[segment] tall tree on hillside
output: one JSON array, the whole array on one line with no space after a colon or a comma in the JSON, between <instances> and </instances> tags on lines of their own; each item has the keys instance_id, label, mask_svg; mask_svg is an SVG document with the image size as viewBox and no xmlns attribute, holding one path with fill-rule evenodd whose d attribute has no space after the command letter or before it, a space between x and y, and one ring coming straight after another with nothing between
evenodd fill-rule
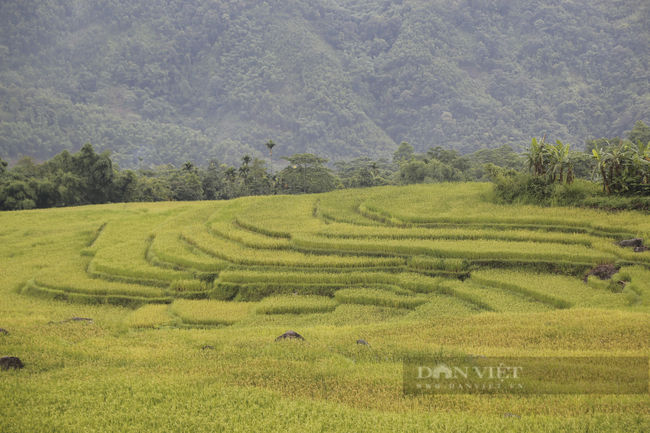
<instances>
[{"instance_id":1,"label":"tall tree on hillside","mask_svg":"<svg viewBox=\"0 0 650 433\"><path fill-rule=\"evenodd\" d=\"M227 194L228 198L235 198L234 183L237 175L236 171L234 167L229 167L224 171L224 176L228 184L228 192Z\"/></svg>"},{"instance_id":2,"label":"tall tree on hillside","mask_svg":"<svg viewBox=\"0 0 650 433\"><path fill-rule=\"evenodd\" d=\"M271 176L273 176L274 172L273 174L272 157L272 150L276 145L277 144L272 141L274 140L270 140L265 144L268 149L269 149L270 153L270 160Z\"/></svg>"},{"instance_id":3,"label":"tall tree on hillside","mask_svg":"<svg viewBox=\"0 0 650 433\"><path fill-rule=\"evenodd\" d=\"M0 159L0 177L1 179L4 175L7 169L8 165L8 163L1 158Z\"/></svg>"},{"instance_id":4,"label":"tall tree on hillside","mask_svg":"<svg viewBox=\"0 0 650 433\"><path fill-rule=\"evenodd\" d=\"M393 162L399 162L406 161L410 160L414 153L414 149L412 145L407 142L402 141L397 150L393 153Z\"/></svg>"},{"instance_id":5,"label":"tall tree on hillside","mask_svg":"<svg viewBox=\"0 0 650 433\"><path fill-rule=\"evenodd\" d=\"M249 165L252 160L252 159L249 154L245 154L241 159L243 164L240 166L239 170L239 174L242 179L243 177L243 183L246 189L247 195L249 195L248 180L248 175L250 171L250 169Z\"/></svg>"},{"instance_id":6,"label":"tall tree on hillside","mask_svg":"<svg viewBox=\"0 0 650 433\"><path fill-rule=\"evenodd\" d=\"M105 151L100 154L95 153L93 146L87 142L78 152L72 155L72 162L73 172L84 179L85 187L83 193L83 198L86 203L95 204L106 203L110 194L115 172L114 173L110 152Z\"/></svg>"},{"instance_id":7,"label":"tall tree on hillside","mask_svg":"<svg viewBox=\"0 0 650 433\"><path fill-rule=\"evenodd\" d=\"M643 121L637 121L632 131L627 134L627 139L636 145L639 141L644 145L650 144L650 127L646 126Z\"/></svg>"}]
</instances>

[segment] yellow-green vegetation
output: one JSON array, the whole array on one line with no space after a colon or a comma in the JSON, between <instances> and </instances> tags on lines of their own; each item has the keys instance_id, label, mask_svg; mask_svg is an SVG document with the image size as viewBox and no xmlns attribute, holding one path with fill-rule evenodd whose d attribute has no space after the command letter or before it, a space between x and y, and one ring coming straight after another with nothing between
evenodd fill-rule
<instances>
[{"instance_id":1,"label":"yellow-green vegetation","mask_svg":"<svg viewBox=\"0 0 650 433\"><path fill-rule=\"evenodd\" d=\"M212 284L197 280L174 280L170 286L170 290L177 292L186 292L201 291L205 291L212 288Z\"/></svg>"},{"instance_id":2,"label":"yellow-green vegetation","mask_svg":"<svg viewBox=\"0 0 650 433\"><path fill-rule=\"evenodd\" d=\"M162 326L167 326L173 324L173 318L168 314L169 310L169 305L160 305L150 304L137 309L126 318L125 323L132 328L156 328Z\"/></svg>"},{"instance_id":3,"label":"yellow-green vegetation","mask_svg":"<svg viewBox=\"0 0 650 433\"><path fill-rule=\"evenodd\" d=\"M418 227L412 228L390 227L370 227L351 224L331 223L316 233L321 236L336 238L367 238L390 239L432 239L455 240L496 240L574 244L579 244L591 247L595 242L601 242L602 238L581 233L568 233L548 231L541 227L537 230L526 230L505 228L500 230L486 228L480 225L463 227L455 227L448 225L444 227Z\"/></svg>"},{"instance_id":4,"label":"yellow-green vegetation","mask_svg":"<svg viewBox=\"0 0 650 433\"><path fill-rule=\"evenodd\" d=\"M559 275L542 275L535 273L518 271L490 270L483 270L472 273L472 280L478 283L502 289L509 290L527 295L542 302L549 302L560 307L572 306L577 307L622 308L624 305L622 297L605 290L596 290L578 279Z\"/></svg>"},{"instance_id":5,"label":"yellow-green vegetation","mask_svg":"<svg viewBox=\"0 0 650 433\"><path fill-rule=\"evenodd\" d=\"M416 185L382 188L382 194L374 194L359 207L365 212L383 219L387 219L399 225L420 224L468 224L494 226L524 226L535 230L553 228L590 233L631 234L638 234L643 237L649 233L646 214L635 212L628 212L624 216L603 211L568 207L564 208L542 208L531 205L498 205L489 200L492 193L491 184L469 183L458 185L447 183L436 186L435 194L431 194L424 186Z\"/></svg>"},{"instance_id":6,"label":"yellow-green vegetation","mask_svg":"<svg viewBox=\"0 0 650 433\"><path fill-rule=\"evenodd\" d=\"M213 214L207 224L212 233L216 235L242 244L247 247L265 249L290 249L290 243L288 238L268 236L252 231L244 229L236 222L236 216L256 199L249 199L235 200L221 207L221 209Z\"/></svg>"},{"instance_id":7,"label":"yellow-green vegetation","mask_svg":"<svg viewBox=\"0 0 650 433\"><path fill-rule=\"evenodd\" d=\"M160 234L154 239L152 248L157 260L182 267L195 269L208 272L217 272L228 267L229 263L204 253L183 240L180 232L168 231Z\"/></svg>"},{"instance_id":8,"label":"yellow-green vegetation","mask_svg":"<svg viewBox=\"0 0 650 433\"><path fill-rule=\"evenodd\" d=\"M358 289L344 289L336 292L335 298L338 302L346 304L376 305L397 308L407 308L412 309L420 305L427 303L428 299L425 295L411 296L399 295L388 291L373 289L362 288Z\"/></svg>"},{"instance_id":9,"label":"yellow-green vegetation","mask_svg":"<svg viewBox=\"0 0 650 433\"><path fill-rule=\"evenodd\" d=\"M404 260L393 258L356 257L332 255L320 256L289 251L278 251L247 248L238 243L211 235L203 225L196 227L189 227L183 232L183 236L186 241L201 250L216 257L234 264L256 266L266 266L323 267L367 267L398 266L404 264Z\"/></svg>"},{"instance_id":10,"label":"yellow-green vegetation","mask_svg":"<svg viewBox=\"0 0 650 433\"><path fill-rule=\"evenodd\" d=\"M292 240L295 245L309 249L339 251L348 251L358 253L384 253L400 255L424 255L436 257L466 259L471 260L492 259L559 260L592 263L596 264L610 262L616 259L615 255L602 252L587 248L581 245L567 245L552 243L530 242L513 242L498 240L429 240L411 239L407 241L387 239L331 239L310 235L297 234Z\"/></svg>"},{"instance_id":11,"label":"yellow-green vegetation","mask_svg":"<svg viewBox=\"0 0 650 433\"><path fill-rule=\"evenodd\" d=\"M399 282L399 277L393 274L378 272L347 272L337 273L315 272L260 272L244 270L238 271L232 271L228 270L221 273L220 280L225 282L242 283L270 282L274 283L315 284L394 284Z\"/></svg>"},{"instance_id":12,"label":"yellow-green vegetation","mask_svg":"<svg viewBox=\"0 0 650 433\"><path fill-rule=\"evenodd\" d=\"M229 302L210 300L191 300L177 299L172 305L172 312L176 315L180 317L183 322L187 324L210 325L230 325L248 316L253 306L251 303L241 302Z\"/></svg>"},{"instance_id":13,"label":"yellow-green vegetation","mask_svg":"<svg viewBox=\"0 0 650 433\"><path fill-rule=\"evenodd\" d=\"M123 204L0 213L0 329L0 355L19 356L26 368L0 372L0 431L253 431L650 431L649 395L531 395L527 397L474 395L406 396L402 387L402 359L444 353L487 356L598 357L649 356L650 339L650 272L646 255L613 244L623 238L650 234L650 218L640 213L523 206L499 206L489 202L489 187L481 184L444 184L334 191L328 194L287 197L251 197L225 202ZM584 275L600 263L616 265L618 272L610 281ZM289 329L300 333L306 341L274 340ZM370 346L355 344L362 337Z\"/></svg>"},{"instance_id":14,"label":"yellow-green vegetation","mask_svg":"<svg viewBox=\"0 0 650 433\"><path fill-rule=\"evenodd\" d=\"M475 304L490 311L501 312L537 312L548 311L556 307L552 304L542 302L534 298L523 295L519 292L506 290L490 286L484 286L477 284L472 280L468 280L463 283L456 281L450 281L443 283L443 286L450 289L455 296L468 301L475 301Z\"/></svg>"},{"instance_id":15,"label":"yellow-green vegetation","mask_svg":"<svg viewBox=\"0 0 650 433\"><path fill-rule=\"evenodd\" d=\"M381 228L379 223L362 215L359 210L359 206L373 194L375 190L369 189L357 189L355 190L340 191L335 194L324 194L319 197L319 206L318 210L321 217L330 222L336 222L352 224L354 228L358 228L362 230L359 234L366 233L373 228ZM326 231L333 226L337 226L339 224L329 224L322 229L318 233ZM373 227L367 228L363 226L371 226Z\"/></svg>"},{"instance_id":16,"label":"yellow-green vegetation","mask_svg":"<svg viewBox=\"0 0 650 433\"><path fill-rule=\"evenodd\" d=\"M325 313L334 311L338 304L335 300L326 297L318 296L282 295L284 296L274 296L263 299L255 308L255 313L260 314L297 314L320 313Z\"/></svg>"}]
</instances>

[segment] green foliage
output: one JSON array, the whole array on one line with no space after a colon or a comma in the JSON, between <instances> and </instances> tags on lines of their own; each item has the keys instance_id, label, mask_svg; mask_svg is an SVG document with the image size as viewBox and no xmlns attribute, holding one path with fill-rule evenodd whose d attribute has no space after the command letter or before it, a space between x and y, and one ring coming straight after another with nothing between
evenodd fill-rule
<instances>
[{"instance_id":1,"label":"green foliage","mask_svg":"<svg viewBox=\"0 0 650 433\"><path fill-rule=\"evenodd\" d=\"M290 157L281 157L290 163L279 175L282 190L295 194L298 190L304 193L316 193L325 192L331 190L335 187L334 182L334 177L331 169L326 168L323 164L329 160L312 154L295 154Z\"/></svg>"},{"instance_id":2,"label":"green foliage","mask_svg":"<svg viewBox=\"0 0 650 433\"><path fill-rule=\"evenodd\" d=\"M621 204L610 206L604 205L608 200L594 188L583 181L578 187L573 186L575 164L587 160L587 155L568 150L570 146L557 140L557 145L539 142L533 137L531 146L526 150L527 166L532 174L524 173L499 167L492 164L486 164L485 169L493 182L497 200L507 203L531 203L547 205L575 205L626 208L626 204L633 203L635 209L643 209L647 208L644 198L630 200L619 200L618 196L631 195L647 195L650 190L650 141L644 145L640 138L637 143L618 139L618 144L612 144L606 139L588 141L587 146L590 153L589 157L593 160L592 179L599 177L603 184L603 191L608 196L614 193ZM630 132L631 137L644 137L645 125L638 121L634 131Z\"/></svg>"}]
</instances>

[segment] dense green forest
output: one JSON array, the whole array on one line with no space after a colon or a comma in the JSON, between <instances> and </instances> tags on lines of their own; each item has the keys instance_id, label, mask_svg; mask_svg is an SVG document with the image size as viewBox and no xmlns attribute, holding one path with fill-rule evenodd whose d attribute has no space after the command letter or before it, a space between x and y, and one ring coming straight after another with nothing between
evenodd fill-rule
<instances>
[{"instance_id":1,"label":"dense green forest","mask_svg":"<svg viewBox=\"0 0 650 433\"><path fill-rule=\"evenodd\" d=\"M389 160L402 141L411 143L417 154L438 146L465 154L506 144L516 147L537 135L581 145L587 140L620 136L640 120L650 125L650 87L648 81L650 42L650 3L643 0L616 1L594 0L435 0L430 2L346 0L235 1L215 0L88 0L6 0L0 3L0 156L14 164L23 154L44 161L67 149L73 153L90 141L100 153L110 149L113 161L125 168L193 162L205 166L212 158L237 166L243 154L259 159L267 155L264 143L271 138L280 143L276 155L313 154L335 161L363 157Z\"/></svg>"}]
</instances>

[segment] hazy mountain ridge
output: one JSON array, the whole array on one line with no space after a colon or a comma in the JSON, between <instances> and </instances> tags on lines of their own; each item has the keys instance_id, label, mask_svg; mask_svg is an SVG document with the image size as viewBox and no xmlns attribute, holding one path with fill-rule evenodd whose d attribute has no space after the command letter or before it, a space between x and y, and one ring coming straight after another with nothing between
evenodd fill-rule
<instances>
[{"instance_id":1,"label":"hazy mountain ridge","mask_svg":"<svg viewBox=\"0 0 650 433\"><path fill-rule=\"evenodd\" d=\"M334 159L390 156L400 141L408 141L420 152L437 145L468 152L505 143L520 144L543 134L579 145L587 138L612 137L631 129L637 120L650 121L650 88L647 84L650 43L650 6L640 0L624 2L586 1L479 1L391 2L341 1L237 2L215 1L13 1L0 4L0 152L5 158L25 154L47 159L65 148L75 150L89 140L98 150L110 149L121 166L135 166L140 156L146 163L181 163L188 159L200 164L212 156L233 164L246 152L260 157L266 154L263 143L270 138L278 143L277 156L306 151Z\"/></svg>"}]
</instances>

